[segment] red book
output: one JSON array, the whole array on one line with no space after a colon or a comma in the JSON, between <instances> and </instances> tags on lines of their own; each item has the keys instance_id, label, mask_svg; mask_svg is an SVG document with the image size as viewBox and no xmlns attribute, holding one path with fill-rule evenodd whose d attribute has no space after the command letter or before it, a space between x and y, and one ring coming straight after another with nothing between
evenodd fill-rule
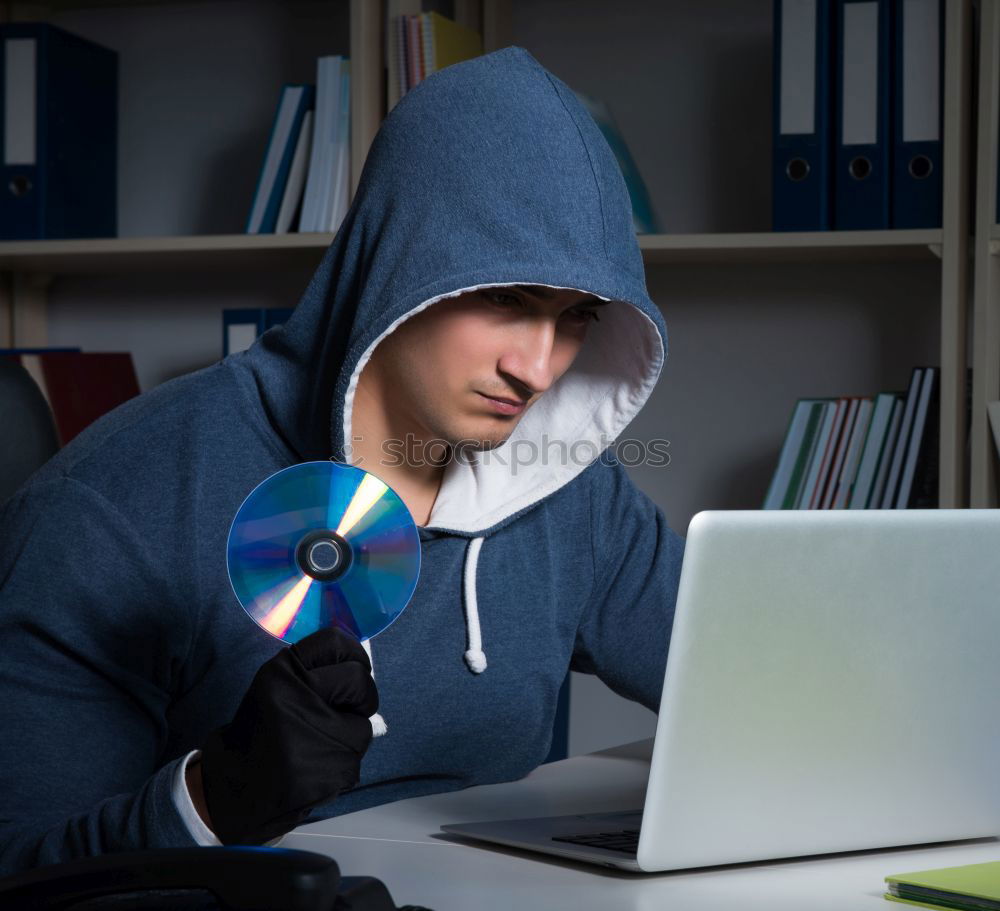
<instances>
[{"instance_id":1,"label":"red book","mask_svg":"<svg viewBox=\"0 0 1000 911\"><path fill-rule=\"evenodd\" d=\"M861 397L847 397L848 409L844 421L822 501L821 508L831 508L839 483L845 457L860 405Z\"/></svg>"}]
</instances>

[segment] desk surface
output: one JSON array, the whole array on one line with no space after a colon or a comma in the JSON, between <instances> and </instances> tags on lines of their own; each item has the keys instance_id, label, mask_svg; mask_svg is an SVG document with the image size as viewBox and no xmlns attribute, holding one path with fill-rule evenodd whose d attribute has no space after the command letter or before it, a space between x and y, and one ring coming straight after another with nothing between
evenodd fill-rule
<instances>
[{"instance_id":1,"label":"desk surface","mask_svg":"<svg viewBox=\"0 0 1000 911\"><path fill-rule=\"evenodd\" d=\"M1000 842L996 838L913 848L901 848L655 874L630 874L519 851L460 842L438 832L443 823L618 810L642 806L651 741L646 741L539 767L523 780L402 801L300 827L282 841L282 846L324 853L337 859L345 875L374 875L386 882L398 904L422 904L436 911L471 908L527 911L571 908L576 911L608 908L641 911L716 911L720 909L840 911L904 907L883 900L883 877L894 873L1000 859Z\"/></svg>"}]
</instances>

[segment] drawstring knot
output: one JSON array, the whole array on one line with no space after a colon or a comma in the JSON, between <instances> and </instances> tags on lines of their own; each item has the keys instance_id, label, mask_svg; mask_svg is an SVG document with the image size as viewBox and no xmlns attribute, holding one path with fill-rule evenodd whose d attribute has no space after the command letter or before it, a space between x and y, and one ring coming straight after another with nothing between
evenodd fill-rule
<instances>
[{"instance_id":1,"label":"drawstring knot","mask_svg":"<svg viewBox=\"0 0 1000 911\"><path fill-rule=\"evenodd\" d=\"M478 674L483 672L487 666L486 656L482 648L481 631L478 609L476 586L476 573L479 553L483 543L484 537L476 537L471 539L467 548L464 575L464 590L468 648L463 655L471 672Z\"/></svg>"}]
</instances>

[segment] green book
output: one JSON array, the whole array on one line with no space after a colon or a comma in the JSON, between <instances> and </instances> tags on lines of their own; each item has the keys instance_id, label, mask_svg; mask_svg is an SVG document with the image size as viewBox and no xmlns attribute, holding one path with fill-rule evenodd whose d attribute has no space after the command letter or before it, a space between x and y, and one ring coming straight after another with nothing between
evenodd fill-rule
<instances>
[{"instance_id":1,"label":"green book","mask_svg":"<svg viewBox=\"0 0 1000 911\"><path fill-rule=\"evenodd\" d=\"M795 406L787 429L776 469L764 500L763 509L773 509L782 508L799 456L813 404L811 400L801 398Z\"/></svg>"},{"instance_id":2,"label":"green book","mask_svg":"<svg viewBox=\"0 0 1000 911\"><path fill-rule=\"evenodd\" d=\"M815 453L821 432L823 418L825 417L828 399L813 400L803 443L798 455L789 485L781 508L788 509L797 509L807 478L807 473Z\"/></svg>"},{"instance_id":3,"label":"green book","mask_svg":"<svg viewBox=\"0 0 1000 911\"><path fill-rule=\"evenodd\" d=\"M961 911L1000 911L1000 861L921 871L884 877L889 886L884 898L892 901L934 909L957 909Z\"/></svg>"}]
</instances>

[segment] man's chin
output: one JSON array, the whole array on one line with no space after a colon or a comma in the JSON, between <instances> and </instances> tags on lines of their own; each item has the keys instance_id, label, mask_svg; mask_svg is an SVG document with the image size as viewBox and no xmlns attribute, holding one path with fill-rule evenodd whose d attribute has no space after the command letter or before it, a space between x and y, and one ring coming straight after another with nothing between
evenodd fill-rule
<instances>
[{"instance_id":1,"label":"man's chin","mask_svg":"<svg viewBox=\"0 0 1000 911\"><path fill-rule=\"evenodd\" d=\"M504 445L509 440L509 435L508 435L501 439L489 439L480 441L479 450L484 452L494 450Z\"/></svg>"},{"instance_id":2,"label":"man's chin","mask_svg":"<svg viewBox=\"0 0 1000 911\"><path fill-rule=\"evenodd\" d=\"M496 449L504 445L510 438L512 431L508 431L501 434L492 434L488 435L478 434L470 434L462 438L457 444L467 450L484 452Z\"/></svg>"}]
</instances>

